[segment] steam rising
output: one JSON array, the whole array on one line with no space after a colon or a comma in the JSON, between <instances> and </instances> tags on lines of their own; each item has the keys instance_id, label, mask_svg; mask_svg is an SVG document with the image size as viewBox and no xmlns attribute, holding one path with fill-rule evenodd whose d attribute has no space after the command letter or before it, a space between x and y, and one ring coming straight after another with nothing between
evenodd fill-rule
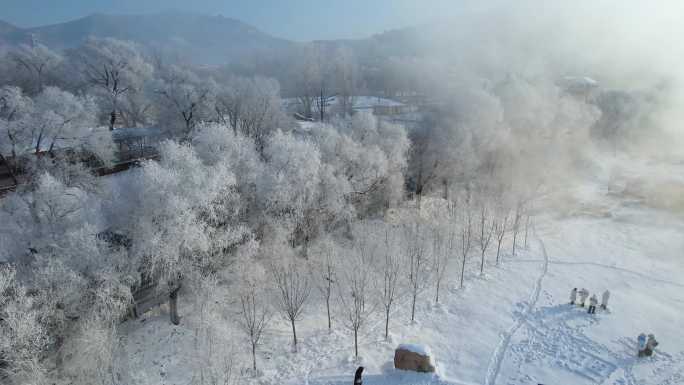
<instances>
[{"instance_id":1,"label":"steam rising","mask_svg":"<svg viewBox=\"0 0 684 385\"><path fill-rule=\"evenodd\" d=\"M684 99L684 68L682 64L684 48L680 41L684 28L681 19L684 14L684 3L677 1L657 1L596 1L551 2L545 1L517 1L484 10L467 13L450 22L432 27L432 33L423 36L421 42L430 48L430 54L450 62L459 69L455 71L462 80L483 78L498 82L515 76L532 87L527 97L519 94L517 102L524 106L528 102L536 104L548 100L548 92L563 79L570 77L588 77L597 81L602 91L619 90L641 100L633 108L640 108L642 123L648 120L648 126L639 127L641 139L652 139L662 133L667 135L667 141L658 141L657 145L674 144L669 150L673 150L681 142Z\"/></svg>"}]
</instances>

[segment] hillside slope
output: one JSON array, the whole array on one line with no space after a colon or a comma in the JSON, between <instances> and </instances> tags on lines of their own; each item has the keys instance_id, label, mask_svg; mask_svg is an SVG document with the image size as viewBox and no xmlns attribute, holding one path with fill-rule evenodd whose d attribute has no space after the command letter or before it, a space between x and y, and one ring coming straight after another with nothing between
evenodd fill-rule
<instances>
[{"instance_id":1,"label":"hillside slope","mask_svg":"<svg viewBox=\"0 0 684 385\"><path fill-rule=\"evenodd\" d=\"M166 12L165 13L138 15L114 15L96 14L64 23L25 29L15 27L0 21L0 40L10 44L28 43L33 36L42 43L53 49L63 49L77 46L90 37L109 37L134 41L155 51L193 60L197 64L219 64L229 62L235 58L267 52L273 54L289 48L293 43L283 39L279 39L260 31L254 27L237 20L220 16L210 16L181 12Z\"/></svg>"}]
</instances>

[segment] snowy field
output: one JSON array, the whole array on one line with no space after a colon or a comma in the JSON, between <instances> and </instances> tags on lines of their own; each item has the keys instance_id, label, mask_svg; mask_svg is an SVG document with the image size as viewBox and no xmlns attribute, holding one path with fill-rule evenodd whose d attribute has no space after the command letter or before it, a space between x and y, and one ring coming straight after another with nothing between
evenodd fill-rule
<instances>
[{"instance_id":1,"label":"snowy field","mask_svg":"<svg viewBox=\"0 0 684 385\"><path fill-rule=\"evenodd\" d=\"M434 304L432 288L421 294L415 324L409 323L408 298L402 298L390 326L391 340L385 342L383 315L377 312L360 337L360 364L365 366L364 384L461 384L508 385L541 384L672 385L684 383L684 220L679 212L665 211L629 194L618 194L598 182L567 193L575 198L565 208L536 217L526 249L513 256L509 256L510 245L501 267L490 266L485 277L479 277L479 259L471 256L465 290L458 289L457 266L453 267L439 305ZM259 375L244 381L257 384L351 384L357 363L353 359L353 339L339 324L328 333L323 305L311 305L297 329L301 340L298 354L291 352L289 325L275 319L258 354ZM203 364L193 357L193 331L186 322L172 326L162 308L159 313L126 324L126 350L121 352L129 368L128 383L157 384L187 384L191 380L194 366ZM392 370L393 350L399 343L420 343L430 347L437 366L438 375L414 374ZM569 292L573 287L586 288L599 297L606 288L611 291L609 310L590 315L584 309L569 305ZM250 360L242 335L226 320L226 342L233 346L236 360L247 366ZM660 343L653 357L636 359L636 336L641 332L654 334Z\"/></svg>"}]
</instances>

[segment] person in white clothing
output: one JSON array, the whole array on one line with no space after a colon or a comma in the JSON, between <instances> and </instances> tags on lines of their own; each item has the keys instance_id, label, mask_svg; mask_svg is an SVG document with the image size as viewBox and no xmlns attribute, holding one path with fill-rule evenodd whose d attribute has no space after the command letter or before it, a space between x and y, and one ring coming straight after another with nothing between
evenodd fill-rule
<instances>
[{"instance_id":1,"label":"person in white clothing","mask_svg":"<svg viewBox=\"0 0 684 385\"><path fill-rule=\"evenodd\" d=\"M596 296L597 295L592 295L590 299L590 305L589 303L588 313L591 314L595 314L597 303L598 305L598 300Z\"/></svg>"},{"instance_id":2,"label":"person in white clothing","mask_svg":"<svg viewBox=\"0 0 684 385\"><path fill-rule=\"evenodd\" d=\"M573 305L576 303L577 297L577 288L573 288L571 291L570 298L570 304Z\"/></svg>"},{"instance_id":3,"label":"person in white clothing","mask_svg":"<svg viewBox=\"0 0 684 385\"><path fill-rule=\"evenodd\" d=\"M583 288L579 291L580 301L581 301L580 304L581 307L584 307L589 294L588 290L584 288Z\"/></svg>"},{"instance_id":4,"label":"person in white clothing","mask_svg":"<svg viewBox=\"0 0 684 385\"><path fill-rule=\"evenodd\" d=\"M609 290L605 290L602 296L601 308L604 310L607 310L608 303L609 297L610 299L610 294Z\"/></svg>"}]
</instances>

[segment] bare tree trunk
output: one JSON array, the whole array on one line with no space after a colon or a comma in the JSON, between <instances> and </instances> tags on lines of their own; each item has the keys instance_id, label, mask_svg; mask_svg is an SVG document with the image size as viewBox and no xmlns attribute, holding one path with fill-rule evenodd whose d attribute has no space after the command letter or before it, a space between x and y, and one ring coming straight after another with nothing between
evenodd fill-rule
<instances>
[{"instance_id":1,"label":"bare tree trunk","mask_svg":"<svg viewBox=\"0 0 684 385\"><path fill-rule=\"evenodd\" d=\"M388 306L386 309L386 314L385 331L385 339L388 340L388 330L390 313L390 309Z\"/></svg>"},{"instance_id":2,"label":"bare tree trunk","mask_svg":"<svg viewBox=\"0 0 684 385\"><path fill-rule=\"evenodd\" d=\"M358 329L354 329L354 337L355 353L355 357L358 358Z\"/></svg>"},{"instance_id":3,"label":"bare tree trunk","mask_svg":"<svg viewBox=\"0 0 684 385\"><path fill-rule=\"evenodd\" d=\"M516 207L515 217L513 229L513 240L512 255L515 256L516 249L517 243L517 239L520 228L520 219L522 215L522 203L520 202L519 201Z\"/></svg>"},{"instance_id":4,"label":"bare tree trunk","mask_svg":"<svg viewBox=\"0 0 684 385\"><path fill-rule=\"evenodd\" d=\"M480 268L481 275L484 274L484 270L485 256L485 250L482 250L481 257L481 270Z\"/></svg>"},{"instance_id":5,"label":"bare tree trunk","mask_svg":"<svg viewBox=\"0 0 684 385\"><path fill-rule=\"evenodd\" d=\"M113 132L114 128L116 121L116 111L117 110L113 109L110 114L109 130Z\"/></svg>"},{"instance_id":6,"label":"bare tree trunk","mask_svg":"<svg viewBox=\"0 0 684 385\"><path fill-rule=\"evenodd\" d=\"M180 322L177 309L177 298L178 292L181 288L174 288L169 295L169 303L170 317L170 321L175 325L179 325Z\"/></svg>"},{"instance_id":7,"label":"bare tree trunk","mask_svg":"<svg viewBox=\"0 0 684 385\"><path fill-rule=\"evenodd\" d=\"M460 287L461 289L465 286L463 286L464 282L464 276L466 260L465 256L464 256L462 261L462 265L460 281Z\"/></svg>"},{"instance_id":8,"label":"bare tree trunk","mask_svg":"<svg viewBox=\"0 0 684 385\"><path fill-rule=\"evenodd\" d=\"M294 320L291 320L291 324L293 333L294 351L297 352L297 338L295 324Z\"/></svg>"},{"instance_id":9,"label":"bare tree trunk","mask_svg":"<svg viewBox=\"0 0 684 385\"><path fill-rule=\"evenodd\" d=\"M329 331L331 330L332 326L331 322L330 303L330 298L329 295L326 299L326 304L328 321L328 325Z\"/></svg>"},{"instance_id":10,"label":"bare tree trunk","mask_svg":"<svg viewBox=\"0 0 684 385\"><path fill-rule=\"evenodd\" d=\"M513 238L512 255L515 256L516 249L516 245L518 232L517 230L514 230Z\"/></svg>"},{"instance_id":11,"label":"bare tree trunk","mask_svg":"<svg viewBox=\"0 0 684 385\"><path fill-rule=\"evenodd\" d=\"M256 364L256 344L252 344L252 351L253 365L253 369L256 374L257 369Z\"/></svg>"},{"instance_id":12,"label":"bare tree trunk","mask_svg":"<svg viewBox=\"0 0 684 385\"><path fill-rule=\"evenodd\" d=\"M417 207L419 211L421 207L422 197L422 189L423 191L422 185L418 185L420 186L417 186L415 194L416 194L416 197Z\"/></svg>"},{"instance_id":13,"label":"bare tree trunk","mask_svg":"<svg viewBox=\"0 0 684 385\"><path fill-rule=\"evenodd\" d=\"M415 305L417 297L417 292L414 290L412 302L411 319L412 324L414 322L415 310Z\"/></svg>"},{"instance_id":14,"label":"bare tree trunk","mask_svg":"<svg viewBox=\"0 0 684 385\"><path fill-rule=\"evenodd\" d=\"M500 252L502 240L502 238L499 238L498 242L497 251L496 260L496 264L498 267L500 260Z\"/></svg>"},{"instance_id":15,"label":"bare tree trunk","mask_svg":"<svg viewBox=\"0 0 684 385\"><path fill-rule=\"evenodd\" d=\"M530 222L530 215L528 214L526 218L525 232L524 241L524 246L527 250L528 244L528 233Z\"/></svg>"}]
</instances>

